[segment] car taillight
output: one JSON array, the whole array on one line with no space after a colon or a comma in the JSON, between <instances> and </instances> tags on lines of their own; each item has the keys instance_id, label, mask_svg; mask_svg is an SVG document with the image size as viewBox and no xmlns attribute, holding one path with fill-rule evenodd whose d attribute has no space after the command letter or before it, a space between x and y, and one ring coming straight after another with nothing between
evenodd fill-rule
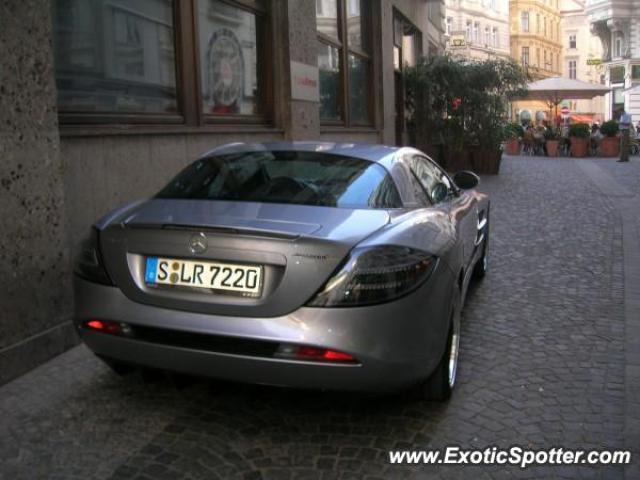
<instances>
[{"instance_id":1,"label":"car taillight","mask_svg":"<svg viewBox=\"0 0 640 480\"><path fill-rule=\"evenodd\" d=\"M74 269L77 274L89 281L112 286L114 284L104 267L99 246L99 233L96 228L92 228L88 237L81 242L76 260Z\"/></svg>"},{"instance_id":2,"label":"car taillight","mask_svg":"<svg viewBox=\"0 0 640 480\"><path fill-rule=\"evenodd\" d=\"M398 298L418 288L429 276L435 267L436 263L436 258L424 252L407 247L390 245L386 246L359 248L353 250L347 260L342 265L306 305L313 307L336 307L359 306L387 302Z\"/></svg>"},{"instance_id":3,"label":"car taillight","mask_svg":"<svg viewBox=\"0 0 640 480\"><path fill-rule=\"evenodd\" d=\"M83 327L90 330L117 335L127 335L130 333L131 329L128 324L106 320L91 319L84 322Z\"/></svg>"},{"instance_id":4,"label":"car taillight","mask_svg":"<svg viewBox=\"0 0 640 480\"><path fill-rule=\"evenodd\" d=\"M275 354L276 357L296 360L315 361L323 362L346 363L354 364L358 362L356 358L349 354L344 352L328 349L306 346L286 344L281 344Z\"/></svg>"}]
</instances>

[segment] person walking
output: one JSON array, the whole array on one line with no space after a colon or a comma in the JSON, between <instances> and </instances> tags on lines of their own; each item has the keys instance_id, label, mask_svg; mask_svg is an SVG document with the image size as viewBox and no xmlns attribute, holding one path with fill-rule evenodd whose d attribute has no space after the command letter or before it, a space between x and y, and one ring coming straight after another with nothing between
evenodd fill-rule
<instances>
[{"instance_id":1,"label":"person walking","mask_svg":"<svg viewBox=\"0 0 640 480\"><path fill-rule=\"evenodd\" d=\"M621 137L620 144L620 157L618 162L629 162L630 136L630 129L632 126L632 116L623 109L620 117L619 124L619 128Z\"/></svg>"}]
</instances>

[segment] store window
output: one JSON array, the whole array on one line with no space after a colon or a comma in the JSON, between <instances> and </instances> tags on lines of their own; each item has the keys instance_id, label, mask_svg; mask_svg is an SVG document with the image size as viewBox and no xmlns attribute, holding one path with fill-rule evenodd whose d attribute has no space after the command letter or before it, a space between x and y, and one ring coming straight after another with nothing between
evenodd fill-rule
<instances>
[{"instance_id":1,"label":"store window","mask_svg":"<svg viewBox=\"0 0 640 480\"><path fill-rule=\"evenodd\" d=\"M625 67L623 66L617 66L615 67L611 67L609 72L610 76L610 83L624 83L625 77Z\"/></svg>"},{"instance_id":2,"label":"store window","mask_svg":"<svg viewBox=\"0 0 640 480\"><path fill-rule=\"evenodd\" d=\"M371 62L369 2L364 0L317 0L316 5L316 19L318 38L318 62L320 81L320 119L325 123L341 124L346 126L371 125L370 97L371 85Z\"/></svg>"},{"instance_id":3,"label":"store window","mask_svg":"<svg viewBox=\"0 0 640 480\"><path fill-rule=\"evenodd\" d=\"M524 11L522 12L521 13L521 30L524 32L529 32L529 13L528 11Z\"/></svg>"},{"instance_id":4,"label":"store window","mask_svg":"<svg viewBox=\"0 0 640 480\"><path fill-rule=\"evenodd\" d=\"M624 109L624 97L623 88L613 89L612 102L612 112L614 120L619 120L621 114Z\"/></svg>"},{"instance_id":5,"label":"store window","mask_svg":"<svg viewBox=\"0 0 640 480\"><path fill-rule=\"evenodd\" d=\"M263 113L262 95L258 72L259 16L255 13L218 0L198 0L197 20L198 24L202 109L203 113L216 116L233 115L257 115Z\"/></svg>"},{"instance_id":6,"label":"store window","mask_svg":"<svg viewBox=\"0 0 640 480\"><path fill-rule=\"evenodd\" d=\"M180 0L53 0L54 53L60 123L69 125L92 124L102 125L123 124L173 124L203 127L206 123L269 123L267 100L271 74L265 55L268 43L266 23L268 16L262 1Z\"/></svg>"},{"instance_id":7,"label":"store window","mask_svg":"<svg viewBox=\"0 0 640 480\"><path fill-rule=\"evenodd\" d=\"M176 69L174 43L174 28L172 2L152 2L113 0L101 0L90 2L83 0L59 0L53 2L53 16L55 68L58 97L58 108L60 113L154 114L177 114L179 109L176 82Z\"/></svg>"}]
</instances>

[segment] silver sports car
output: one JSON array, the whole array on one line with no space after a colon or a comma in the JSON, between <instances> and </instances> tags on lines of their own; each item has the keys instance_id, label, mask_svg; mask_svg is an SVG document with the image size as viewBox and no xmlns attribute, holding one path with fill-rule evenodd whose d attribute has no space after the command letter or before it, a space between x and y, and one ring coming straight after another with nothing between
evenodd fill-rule
<instances>
[{"instance_id":1,"label":"silver sports car","mask_svg":"<svg viewBox=\"0 0 640 480\"><path fill-rule=\"evenodd\" d=\"M256 383L320 389L373 390L395 389L414 385L426 398L447 399L455 383L460 329L460 312L471 277L483 277L487 268L489 197L474 190L480 180L472 172L459 172L452 178L418 149L372 145L297 142L265 144L232 144L216 148L183 170L153 198L127 205L98 220L82 245L75 271L75 320L80 335L89 348L119 372L135 366Z\"/></svg>"}]
</instances>

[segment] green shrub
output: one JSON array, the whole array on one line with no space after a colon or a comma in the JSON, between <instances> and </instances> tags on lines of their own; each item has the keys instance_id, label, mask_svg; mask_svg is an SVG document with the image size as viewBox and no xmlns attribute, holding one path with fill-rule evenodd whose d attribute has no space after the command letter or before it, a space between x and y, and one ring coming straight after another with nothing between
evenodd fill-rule
<instances>
[{"instance_id":1,"label":"green shrub","mask_svg":"<svg viewBox=\"0 0 640 480\"><path fill-rule=\"evenodd\" d=\"M559 140L560 136L559 132L554 128L550 127L544 131L544 136L545 140L551 141L554 140Z\"/></svg>"},{"instance_id":2,"label":"green shrub","mask_svg":"<svg viewBox=\"0 0 640 480\"><path fill-rule=\"evenodd\" d=\"M609 120L609 121L604 122L600 128L601 133L606 136L609 137L615 137L617 134L619 130L619 126L617 122L613 120Z\"/></svg>"},{"instance_id":3,"label":"green shrub","mask_svg":"<svg viewBox=\"0 0 640 480\"><path fill-rule=\"evenodd\" d=\"M584 123L578 123L570 125L569 133L571 137L584 138L590 138L590 128L588 124Z\"/></svg>"},{"instance_id":4,"label":"green shrub","mask_svg":"<svg viewBox=\"0 0 640 480\"><path fill-rule=\"evenodd\" d=\"M524 135L524 128L518 122L512 122L514 123L509 123L505 125L504 130L504 138L507 139L522 138Z\"/></svg>"},{"instance_id":5,"label":"green shrub","mask_svg":"<svg viewBox=\"0 0 640 480\"><path fill-rule=\"evenodd\" d=\"M422 57L416 66L406 68L406 104L408 116L407 125L410 143L416 146L418 142L445 146L452 151L461 151L471 148L498 150L506 135L513 139L514 130L505 128L504 124L509 112L509 102L524 95L531 76L513 60L502 60L494 59L481 61L461 60L445 55ZM520 126L513 127L519 137L523 133Z\"/></svg>"}]
</instances>

